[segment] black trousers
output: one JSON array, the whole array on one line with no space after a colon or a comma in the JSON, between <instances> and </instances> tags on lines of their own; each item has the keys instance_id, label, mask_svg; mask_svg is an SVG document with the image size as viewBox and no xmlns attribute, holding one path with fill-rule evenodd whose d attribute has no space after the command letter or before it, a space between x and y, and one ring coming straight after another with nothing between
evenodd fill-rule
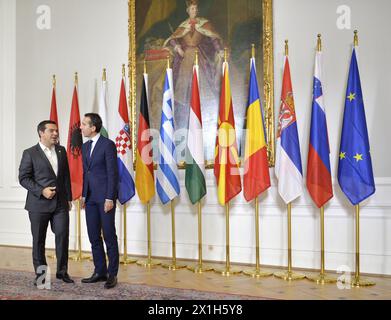
<instances>
[{"instance_id":1,"label":"black trousers","mask_svg":"<svg viewBox=\"0 0 391 320\"><path fill-rule=\"evenodd\" d=\"M33 241L33 248L32 253L34 269L37 274L43 274L42 270L38 270L40 266L47 266L45 254L45 246L47 230L50 221L52 231L55 235L55 246L57 262L57 274L63 274L67 273L68 263L69 232L69 211L61 206L58 206L54 212L29 212L29 216Z\"/></svg>"}]
</instances>

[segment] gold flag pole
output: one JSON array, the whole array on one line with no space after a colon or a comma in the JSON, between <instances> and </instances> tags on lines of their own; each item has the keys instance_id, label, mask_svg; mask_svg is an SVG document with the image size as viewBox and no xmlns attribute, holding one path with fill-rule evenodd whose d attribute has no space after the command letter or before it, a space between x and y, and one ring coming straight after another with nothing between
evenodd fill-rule
<instances>
[{"instance_id":1,"label":"gold flag pole","mask_svg":"<svg viewBox=\"0 0 391 320\"><path fill-rule=\"evenodd\" d=\"M198 212L198 264L188 266L188 269L196 273L202 274L201 273L213 270L214 269L210 266L206 265L203 264L202 255L202 219L201 214L202 216L201 209L201 202L200 200L197 204ZM196 50L195 55L195 66L198 66L198 50Z\"/></svg>"},{"instance_id":2,"label":"gold flag pole","mask_svg":"<svg viewBox=\"0 0 391 320\"><path fill-rule=\"evenodd\" d=\"M139 265L146 268L151 268L161 264L161 262L152 259L152 254L151 233L151 217L150 202L149 200L146 204L147 212L147 259L145 260L141 260L137 261L137 265ZM144 58L143 68L144 74L147 74L147 70L146 61ZM123 66L123 73L124 71L125 70Z\"/></svg>"},{"instance_id":3,"label":"gold flag pole","mask_svg":"<svg viewBox=\"0 0 391 320\"><path fill-rule=\"evenodd\" d=\"M81 233L81 208L80 203L80 199L76 201L77 205L77 245L78 249L76 250L78 254L74 254L68 258L74 261L79 261L86 260L90 259L90 255L85 255L87 256L82 255ZM78 85L78 72L75 72L74 79L74 83L77 88Z\"/></svg>"},{"instance_id":4,"label":"gold flag pole","mask_svg":"<svg viewBox=\"0 0 391 320\"><path fill-rule=\"evenodd\" d=\"M123 208L123 222L124 242L124 251L123 256L120 260L120 263L125 265L130 264L137 262L137 259L129 259L127 253L127 208L126 203L122 206ZM125 76L125 64L122 64L122 77L124 80ZM102 69L104 70L103 77L103 81L106 81L106 69ZM130 128L132 128L131 123L129 123Z\"/></svg>"},{"instance_id":5,"label":"gold flag pole","mask_svg":"<svg viewBox=\"0 0 391 320\"><path fill-rule=\"evenodd\" d=\"M139 265L148 268L154 267L161 264L161 262L160 261L152 260L152 256L151 237L151 227L150 208L150 202L148 201L146 205L147 207L147 252L147 259L145 260L141 260L137 261L137 265Z\"/></svg>"},{"instance_id":6,"label":"gold flag pole","mask_svg":"<svg viewBox=\"0 0 391 320\"><path fill-rule=\"evenodd\" d=\"M246 275L256 278L271 276L273 273L269 271L265 271L260 269L260 260L259 233L259 201L257 196L254 201L255 203L255 224L256 244L256 265L255 270L245 270L242 272Z\"/></svg>"},{"instance_id":7,"label":"gold flag pole","mask_svg":"<svg viewBox=\"0 0 391 320\"><path fill-rule=\"evenodd\" d=\"M354 287L360 287L371 286L375 285L375 282L360 277L360 225L359 221L360 207L358 203L356 206L355 204L355 208L356 218L355 216L356 224L356 251L355 258L356 256L355 269L356 267L354 279L352 281L351 286Z\"/></svg>"},{"instance_id":8,"label":"gold flag pole","mask_svg":"<svg viewBox=\"0 0 391 320\"><path fill-rule=\"evenodd\" d=\"M320 213L321 239L321 267L320 274L315 276L311 275L307 275L306 277L310 280L322 285L326 283L333 283L337 282L337 278L336 277L332 277L325 274L325 255L324 234L324 207L323 205L320 209ZM319 33L317 36L317 51L320 52L322 51L321 35Z\"/></svg>"},{"instance_id":9,"label":"gold flag pole","mask_svg":"<svg viewBox=\"0 0 391 320\"><path fill-rule=\"evenodd\" d=\"M56 87L56 77L54 73L52 76L52 86L54 90ZM53 254L49 254L48 257L50 259L56 259L56 257L55 248Z\"/></svg>"},{"instance_id":10,"label":"gold flag pole","mask_svg":"<svg viewBox=\"0 0 391 320\"><path fill-rule=\"evenodd\" d=\"M164 263L161 265L165 268L167 268L170 270L175 271L181 269L188 267L187 266L183 264L178 264L176 260L176 248L175 229L175 213L173 200L171 200L170 203L171 208L171 212L172 236L172 262L170 263Z\"/></svg>"},{"instance_id":11,"label":"gold flag pole","mask_svg":"<svg viewBox=\"0 0 391 320\"><path fill-rule=\"evenodd\" d=\"M228 201L225 206L226 220L226 259L225 268L219 268L215 269L215 272L219 273L223 276L227 276L228 277L232 275L241 273L243 271L237 268L231 268L230 259L230 238L229 213L230 207Z\"/></svg>"},{"instance_id":12,"label":"gold flag pole","mask_svg":"<svg viewBox=\"0 0 391 320\"><path fill-rule=\"evenodd\" d=\"M76 200L77 208L77 248L76 251L78 252L70 256L69 257L70 260L77 261L87 260L91 258L90 257L89 255L83 255L82 253L81 234L81 211L80 200Z\"/></svg>"},{"instance_id":13,"label":"gold flag pole","mask_svg":"<svg viewBox=\"0 0 391 320\"><path fill-rule=\"evenodd\" d=\"M176 257L176 250L175 229L175 213L173 201L172 199L170 202L171 209L171 213L172 237L172 263L164 263L161 265L165 268L167 268L170 270L175 271L179 269L185 268L188 266L181 264L177 264ZM167 69L171 68L170 67L170 56L167 56Z\"/></svg>"},{"instance_id":14,"label":"gold flag pole","mask_svg":"<svg viewBox=\"0 0 391 320\"><path fill-rule=\"evenodd\" d=\"M201 202L200 200L197 204L198 212L198 264L188 266L188 269L196 273L200 274L204 272L211 271L214 269L211 266L203 264L202 253L202 221L201 206Z\"/></svg>"},{"instance_id":15,"label":"gold flag pole","mask_svg":"<svg viewBox=\"0 0 391 320\"><path fill-rule=\"evenodd\" d=\"M122 206L123 208L123 222L124 240L124 251L123 256L120 260L120 263L125 265L130 264L137 262L137 259L129 259L127 253L127 216L126 203Z\"/></svg>"},{"instance_id":16,"label":"gold flag pole","mask_svg":"<svg viewBox=\"0 0 391 320\"><path fill-rule=\"evenodd\" d=\"M266 271L260 269L260 264L259 233L259 200L257 196L254 201L255 205L255 224L256 246L256 265L255 270L245 270L242 272L246 275L257 278L263 277L270 276L274 273ZM255 44L252 44L251 53L252 58L255 58Z\"/></svg>"},{"instance_id":17,"label":"gold flag pole","mask_svg":"<svg viewBox=\"0 0 391 320\"><path fill-rule=\"evenodd\" d=\"M303 279L305 278L305 275L298 273L294 273L292 270L292 258L291 237L291 203L288 203L287 207L288 219L288 267L288 271L276 272L274 275L277 277L287 281Z\"/></svg>"}]
</instances>

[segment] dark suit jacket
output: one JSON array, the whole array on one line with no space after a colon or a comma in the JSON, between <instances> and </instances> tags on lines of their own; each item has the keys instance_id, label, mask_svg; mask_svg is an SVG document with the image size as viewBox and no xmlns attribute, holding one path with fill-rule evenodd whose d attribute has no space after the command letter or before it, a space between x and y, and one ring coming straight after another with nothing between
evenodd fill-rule
<instances>
[{"instance_id":1,"label":"dark suit jacket","mask_svg":"<svg viewBox=\"0 0 391 320\"><path fill-rule=\"evenodd\" d=\"M69 168L66 151L64 147L56 145L55 148L58 160L58 175L56 176L48 159L39 144L28 149L24 150L19 169L19 181L22 186L28 190L25 209L31 212L54 212L57 207L57 202L60 201L63 208L68 209L68 201L72 200L71 186ZM56 186L56 195L50 200L45 198L42 194L42 190L49 186Z\"/></svg>"},{"instance_id":2,"label":"dark suit jacket","mask_svg":"<svg viewBox=\"0 0 391 320\"><path fill-rule=\"evenodd\" d=\"M118 192L118 174L117 151L114 142L102 136L100 136L95 145L89 162L87 158L87 143L84 143L82 147L83 171L83 190L82 194L86 202L92 201L101 203L108 199L116 201Z\"/></svg>"}]
</instances>

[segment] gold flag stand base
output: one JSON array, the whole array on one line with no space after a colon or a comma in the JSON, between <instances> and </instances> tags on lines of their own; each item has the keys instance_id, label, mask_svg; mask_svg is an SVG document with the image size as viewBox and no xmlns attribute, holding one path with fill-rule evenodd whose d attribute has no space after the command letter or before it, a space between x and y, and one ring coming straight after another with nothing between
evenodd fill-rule
<instances>
[{"instance_id":1,"label":"gold flag stand base","mask_svg":"<svg viewBox=\"0 0 391 320\"><path fill-rule=\"evenodd\" d=\"M337 282L337 278L332 276L326 275L328 274L324 274L320 273L322 274L312 275L306 275L306 278L309 280L317 283L323 285L327 283L335 283Z\"/></svg>"},{"instance_id":2,"label":"gold flag stand base","mask_svg":"<svg viewBox=\"0 0 391 320\"><path fill-rule=\"evenodd\" d=\"M137 261L137 259L133 259L122 257L121 256L119 263L120 261L120 264L126 265L136 263Z\"/></svg>"},{"instance_id":3,"label":"gold flag stand base","mask_svg":"<svg viewBox=\"0 0 391 320\"><path fill-rule=\"evenodd\" d=\"M187 269L195 273L201 274L205 272L212 271L214 270L213 267L209 266L210 265L201 264L197 263L197 264L187 266Z\"/></svg>"},{"instance_id":4,"label":"gold flag stand base","mask_svg":"<svg viewBox=\"0 0 391 320\"><path fill-rule=\"evenodd\" d=\"M174 271L186 268L188 266L184 264L180 264L172 262L173 263L162 263L162 267L168 269L172 271Z\"/></svg>"},{"instance_id":5,"label":"gold flag stand base","mask_svg":"<svg viewBox=\"0 0 391 320\"><path fill-rule=\"evenodd\" d=\"M358 288L361 287L374 286L376 283L367 279L365 279L358 277L354 277L351 283L351 286L354 287Z\"/></svg>"},{"instance_id":6,"label":"gold flag stand base","mask_svg":"<svg viewBox=\"0 0 391 320\"><path fill-rule=\"evenodd\" d=\"M86 255L84 255L80 253L76 253L74 254L73 254L69 256L69 260L76 261L78 262L87 260L92 261L92 256L88 254Z\"/></svg>"},{"instance_id":7,"label":"gold flag stand base","mask_svg":"<svg viewBox=\"0 0 391 320\"><path fill-rule=\"evenodd\" d=\"M223 276L228 277L242 273L242 270L238 268L229 268L225 267L223 268L218 268L214 270L217 274L218 273Z\"/></svg>"},{"instance_id":8,"label":"gold flag stand base","mask_svg":"<svg viewBox=\"0 0 391 320\"><path fill-rule=\"evenodd\" d=\"M300 280L305 278L305 276L304 274L296 273L288 271L284 271L282 272L278 272L274 273L274 276L281 279L286 280L284 281Z\"/></svg>"},{"instance_id":9,"label":"gold flag stand base","mask_svg":"<svg viewBox=\"0 0 391 320\"><path fill-rule=\"evenodd\" d=\"M145 268L150 268L155 267L161 265L161 261L160 261L149 259L145 260L139 260L135 263L138 265Z\"/></svg>"},{"instance_id":10,"label":"gold flag stand base","mask_svg":"<svg viewBox=\"0 0 391 320\"><path fill-rule=\"evenodd\" d=\"M252 269L248 270L243 270L243 274L250 276L254 278L258 278L272 276L273 274L273 272L260 269Z\"/></svg>"}]
</instances>

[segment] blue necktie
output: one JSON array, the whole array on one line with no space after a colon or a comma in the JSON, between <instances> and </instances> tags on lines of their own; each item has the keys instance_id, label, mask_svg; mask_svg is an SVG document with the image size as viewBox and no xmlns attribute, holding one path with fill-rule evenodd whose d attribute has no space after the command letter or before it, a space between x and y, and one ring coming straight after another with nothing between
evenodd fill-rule
<instances>
[{"instance_id":1,"label":"blue necktie","mask_svg":"<svg viewBox=\"0 0 391 320\"><path fill-rule=\"evenodd\" d=\"M87 144L87 161L89 164L91 157L91 150L93 141L91 140L89 140Z\"/></svg>"}]
</instances>

